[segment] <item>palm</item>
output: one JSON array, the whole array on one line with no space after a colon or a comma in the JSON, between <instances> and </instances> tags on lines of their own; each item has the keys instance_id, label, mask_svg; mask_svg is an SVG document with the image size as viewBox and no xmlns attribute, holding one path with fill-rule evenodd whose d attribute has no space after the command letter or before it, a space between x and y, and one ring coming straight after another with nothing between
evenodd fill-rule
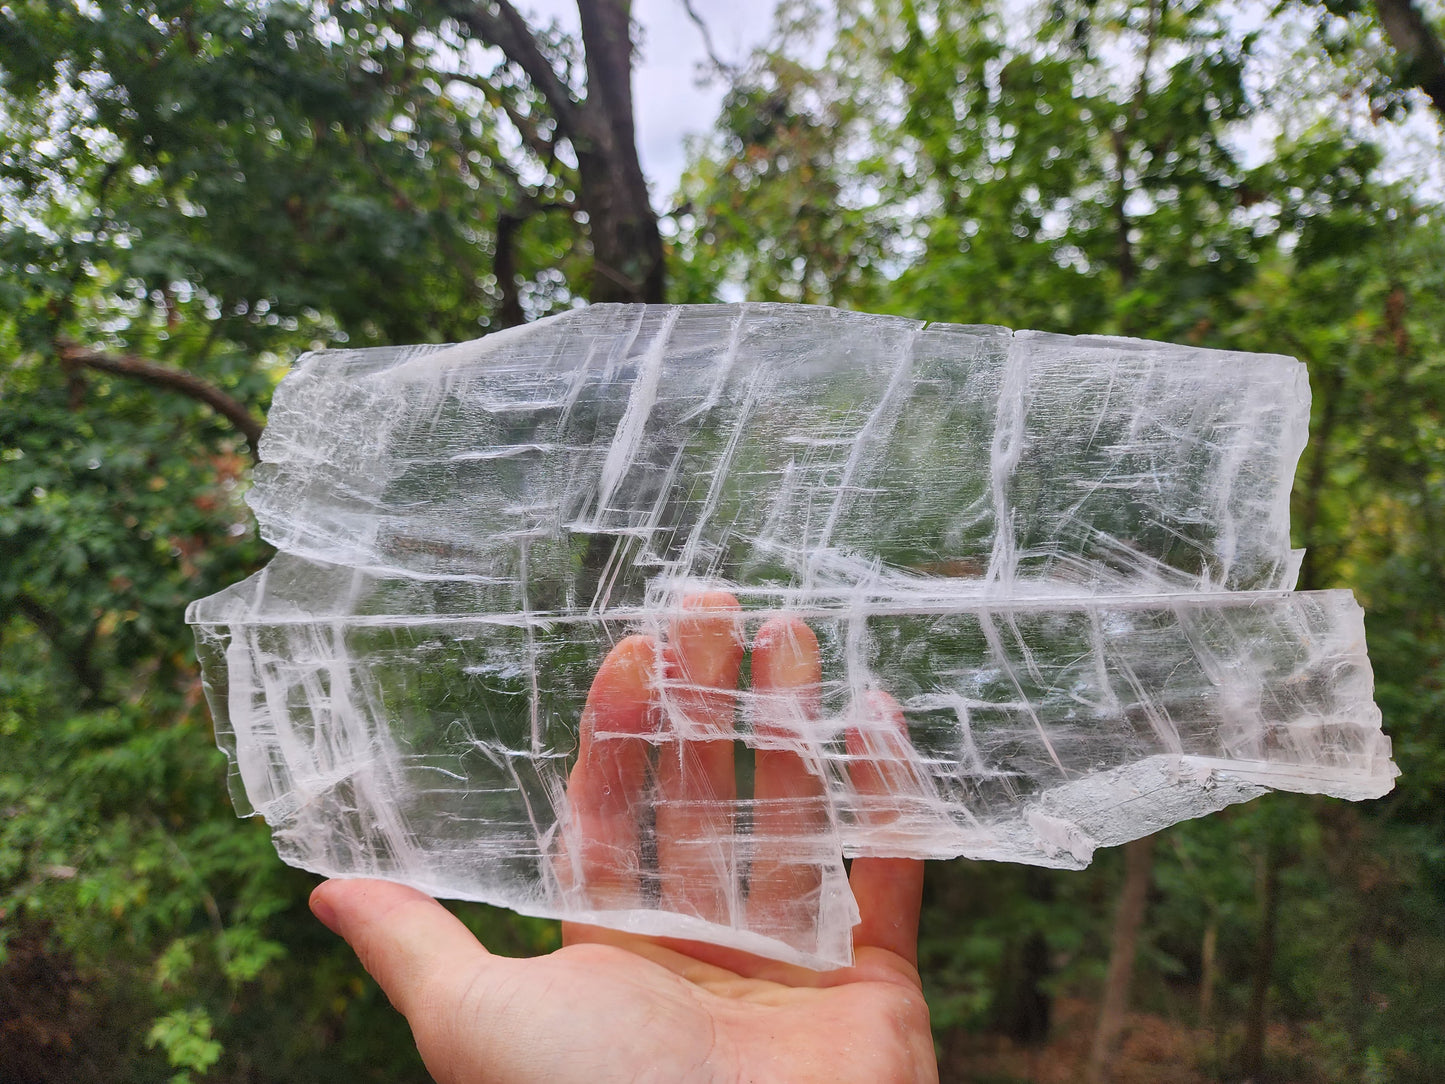
<instances>
[{"instance_id":1,"label":"palm","mask_svg":"<svg viewBox=\"0 0 1445 1084\"><path fill-rule=\"evenodd\" d=\"M711 945L639 937L594 927L566 923L562 950L527 961L493 956L446 909L414 889L378 881L330 881L316 890L312 905L327 924L346 938L410 1023L428 1070L443 1084L484 1081L809 1081L905 1081L937 1079L931 1037L915 961L921 863L896 859L857 859L849 878L863 921L854 929L855 965L842 971L818 972ZM568 788L572 819L564 842L575 890L596 906L627 906L635 890L633 864L617 862L629 845L630 803L616 807L607 798L638 782L636 758L647 754L625 737L594 741L593 734L626 735L649 697L642 662L656 647L632 638L616 647L597 674L582 722L582 748ZM726 798L731 791L731 714L741 647L719 632L717 610L737 609L730 596L715 594L693 599L708 611L672 631L668 665L685 673L695 696L686 711L717 726L716 740L678 743L674 769L660 773L663 790L681 798ZM721 905L726 886L708 883L717 856L680 842L699 838L698 823L672 824L659 812L657 823L663 902L704 915ZM753 683L806 700L817 685L817 642L800 622L784 618L761 631L754 648ZM747 912L762 923L786 914L789 899L808 890L793 868L756 855ZM757 789L785 798L813 793L817 784L793 753L774 753L768 763L759 759ZM887 785L875 770L854 785Z\"/></svg>"}]
</instances>

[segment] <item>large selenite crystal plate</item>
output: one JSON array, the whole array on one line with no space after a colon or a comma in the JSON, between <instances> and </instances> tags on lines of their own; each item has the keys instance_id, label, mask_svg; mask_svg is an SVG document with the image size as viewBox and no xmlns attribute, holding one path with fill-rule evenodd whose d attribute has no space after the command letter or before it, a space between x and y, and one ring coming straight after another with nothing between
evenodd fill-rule
<instances>
[{"instance_id":1,"label":"large selenite crystal plate","mask_svg":"<svg viewBox=\"0 0 1445 1084\"><path fill-rule=\"evenodd\" d=\"M278 556L261 572L189 609L238 812L265 816L285 861L325 875L386 877L443 895L647 933L700 938L818 967L848 963L856 912L843 856L967 857L1080 868L1094 851L1277 789L1363 799L1387 792L1396 773L1374 703L1361 611L1348 591L1293 593L1300 555L1289 546L1288 495L1310 416L1305 367L1284 357L912 321L796 305L594 306L457 346L327 351L304 356L277 389L249 501ZM687 597L719 587L737 597L744 640L781 613L804 620L819 639L823 677L815 708L779 727L743 674L734 712L737 795L702 817L712 836L690 840L691 869L718 887L710 905L668 888L657 770L697 729L659 658L656 699L643 737L594 734L595 743L645 741L644 776L626 799L636 852L611 856L629 891L597 893L577 871L567 795L588 687L611 646L640 631L661 648ZM792 750L817 784L813 798L777 798L752 791L759 748ZM749 906L762 867L791 869L788 907ZM849 740L894 725L873 690L897 700L910 742ZM896 762L858 786L860 748Z\"/></svg>"}]
</instances>

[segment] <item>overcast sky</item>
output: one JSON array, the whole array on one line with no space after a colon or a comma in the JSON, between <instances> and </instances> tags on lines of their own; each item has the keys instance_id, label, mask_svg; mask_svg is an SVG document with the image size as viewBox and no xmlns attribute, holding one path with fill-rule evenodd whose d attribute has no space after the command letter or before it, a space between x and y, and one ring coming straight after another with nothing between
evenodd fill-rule
<instances>
[{"instance_id":1,"label":"overcast sky","mask_svg":"<svg viewBox=\"0 0 1445 1084\"><path fill-rule=\"evenodd\" d=\"M679 0L634 0L633 17L643 28L642 54L633 79L634 99L640 159L654 192L654 204L662 209L674 191L684 165L684 136L708 131L716 118L724 88L718 80L704 86L698 86L698 66L707 58L703 37ZM776 0L693 0L693 8L706 23L719 58L729 63L739 63L769 36ZM544 24L554 18L565 26L577 28L576 0L518 0L517 7Z\"/></svg>"}]
</instances>

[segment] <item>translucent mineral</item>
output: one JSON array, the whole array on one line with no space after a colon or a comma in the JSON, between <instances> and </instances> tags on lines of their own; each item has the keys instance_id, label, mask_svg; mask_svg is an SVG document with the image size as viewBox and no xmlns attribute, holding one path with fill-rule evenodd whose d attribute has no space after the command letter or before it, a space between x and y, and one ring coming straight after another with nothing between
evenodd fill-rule
<instances>
[{"instance_id":1,"label":"translucent mineral","mask_svg":"<svg viewBox=\"0 0 1445 1084\"><path fill-rule=\"evenodd\" d=\"M278 556L259 573L189 609L238 812L265 816L284 860L322 875L387 877L439 894L644 933L701 939L820 968L848 963L857 911L845 874L845 856L971 857L1079 869L1094 852L1275 789L1359 799L1385 794L1396 773L1375 706L1361 611L1348 591L1293 592L1301 554L1289 546L1289 490L1310 417L1305 367L1286 357L951 325L793 305L595 306L456 346L324 351L303 357L277 389L249 501Z\"/></svg>"}]
</instances>

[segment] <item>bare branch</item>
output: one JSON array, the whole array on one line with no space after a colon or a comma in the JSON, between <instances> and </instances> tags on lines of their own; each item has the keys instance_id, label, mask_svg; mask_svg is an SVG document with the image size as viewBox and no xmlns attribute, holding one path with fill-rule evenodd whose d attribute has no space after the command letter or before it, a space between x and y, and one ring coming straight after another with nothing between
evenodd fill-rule
<instances>
[{"instance_id":1,"label":"bare branch","mask_svg":"<svg viewBox=\"0 0 1445 1084\"><path fill-rule=\"evenodd\" d=\"M680 0L683 9L697 27L703 40L705 51L712 65L721 73L729 77L735 77L738 71L737 67L722 60L716 51L708 26L696 9L691 0Z\"/></svg>"},{"instance_id":2,"label":"bare branch","mask_svg":"<svg viewBox=\"0 0 1445 1084\"><path fill-rule=\"evenodd\" d=\"M1437 112L1445 119L1445 51L1437 34L1412 0L1375 0L1375 7L1390 43L1402 61L1405 75L1429 97Z\"/></svg>"},{"instance_id":3,"label":"bare branch","mask_svg":"<svg viewBox=\"0 0 1445 1084\"><path fill-rule=\"evenodd\" d=\"M246 405L223 390L188 372L162 365L131 355L119 355L82 347L72 342L63 340L57 343L57 351L62 362L68 369L83 368L134 378L151 385L180 393L207 405L229 421L248 441L253 457L256 457L263 423L252 414Z\"/></svg>"},{"instance_id":4,"label":"bare branch","mask_svg":"<svg viewBox=\"0 0 1445 1084\"><path fill-rule=\"evenodd\" d=\"M527 22L507 0L477 0L471 3L458 2L452 5L452 14L477 37L501 50L507 59L521 68L550 106L558 123L559 132L570 139L582 135L583 117L578 101L541 50Z\"/></svg>"}]
</instances>

